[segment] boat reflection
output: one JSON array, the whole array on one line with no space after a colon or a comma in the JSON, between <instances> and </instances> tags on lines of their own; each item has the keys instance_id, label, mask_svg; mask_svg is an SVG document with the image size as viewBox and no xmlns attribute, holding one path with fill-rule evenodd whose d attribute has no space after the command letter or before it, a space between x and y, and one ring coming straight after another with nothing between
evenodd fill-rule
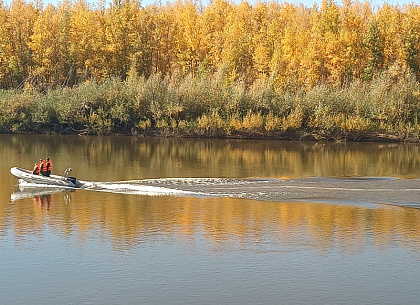
<instances>
[{"instance_id":1,"label":"boat reflection","mask_svg":"<svg viewBox=\"0 0 420 305\"><path fill-rule=\"evenodd\" d=\"M34 198L35 203L41 207L44 206L48 206L48 209L51 205L51 195L55 193L65 193L65 199L70 201L69 192L74 192L74 190L70 189L51 187L42 187L26 186L20 183L15 190L11 195L10 198L12 202L24 199L30 198Z\"/></svg>"}]
</instances>

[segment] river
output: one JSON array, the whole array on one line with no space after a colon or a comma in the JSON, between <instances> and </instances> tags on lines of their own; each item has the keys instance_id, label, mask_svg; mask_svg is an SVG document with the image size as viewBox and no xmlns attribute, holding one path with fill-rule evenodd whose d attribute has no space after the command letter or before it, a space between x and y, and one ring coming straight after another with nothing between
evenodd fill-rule
<instances>
[{"instance_id":1,"label":"river","mask_svg":"<svg viewBox=\"0 0 420 305\"><path fill-rule=\"evenodd\" d=\"M99 137L28 135L0 135L0 254L2 262L0 276L0 299L2 304L307 304L417 304L420 297L420 188L420 146L416 144L290 142L270 141L181 139L126 137ZM60 174L70 165L73 169L72 174L84 183L81 189L41 187L19 182L9 173L12 165L31 169L35 161L49 156L54 164L53 173Z\"/></svg>"}]
</instances>

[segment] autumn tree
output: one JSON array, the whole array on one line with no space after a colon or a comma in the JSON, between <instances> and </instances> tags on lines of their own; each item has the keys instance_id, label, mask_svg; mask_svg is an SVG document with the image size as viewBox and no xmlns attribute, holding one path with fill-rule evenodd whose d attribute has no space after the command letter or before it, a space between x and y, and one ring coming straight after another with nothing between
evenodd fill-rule
<instances>
[{"instance_id":1,"label":"autumn tree","mask_svg":"<svg viewBox=\"0 0 420 305\"><path fill-rule=\"evenodd\" d=\"M253 60L254 47L253 42L254 25L253 20L253 13L251 5L247 2L243 1L229 14L225 32L226 38L224 47L222 53L222 64L229 68L230 74L232 79L243 78L246 83L250 83L254 80L253 69L254 69Z\"/></svg>"},{"instance_id":2,"label":"autumn tree","mask_svg":"<svg viewBox=\"0 0 420 305\"><path fill-rule=\"evenodd\" d=\"M364 74L365 79L372 79L373 76L383 68L384 64L385 56L384 51L385 45L384 38L380 32L379 23L374 18L369 24L369 26L364 38L364 45L368 52L368 63L365 69Z\"/></svg>"},{"instance_id":3,"label":"autumn tree","mask_svg":"<svg viewBox=\"0 0 420 305\"><path fill-rule=\"evenodd\" d=\"M407 15L405 21L403 25L404 29L404 42L405 60L408 66L417 78L418 80L420 77L420 51L419 53L420 45L420 7L412 4L407 7Z\"/></svg>"},{"instance_id":4,"label":"autumn tree","mask_svg":"<svg viewBox=\"0 0 420 305\"><path fill-rule=\"evenodd\" d=\"M306 77L305 78L308 67L303 59L307 51L308 53L308 42L310 41L311 27L310 15L308 10L304 6L297 7L287 3L282 9L288 17L281 40L281 46L277 49L276 56L279 55L277 59L279 63L278 68L279 77L276 78L280 81L280 88L288 88L288 90L294 90L303 86L307 80Z\"/></svg>"},{"instance_id":5,"label":"autumn tree","mask_svg":"<svg viewBox=\"0 0 420 305\"><path fill-rule=\"evenodd\" d=\"M226 36L225 32L227 28L228 16L231 16L234 6L229 2L225 0L215 0L206 7L201 16L202 36L203 34L202 40L205 57L203 60L205 67L212 72L216 71L222 64L222 54L226 41Z\"/></svg>"},{"instance_id":6,"label":"autumn tree","mask_svg":"<svg viewBox=\"0 0 420 305\"><path fill-rule=\"evenodd\" d=\"M405 56L404 51L404 34L403 25L405 17L403 11L396 6L390 6L389 4L385 4L377 11L376 16L377 25L381 38L382 36L383 58L383 63L384 67L391 67L395 62L400 63L404 63Z\"/></svg>"},{"instance_id":7,"label":"autumn tree","mask_svg":"<svg viewBox=\"0 0 420 305\"><path fill-rule=\"evenodd\" d=\"M199 65L203 61L204 53L202 43L202 37L203 37L201 25L201 19L197 5L198 4L191 1L187 1L183 3L179 0L175 5L175 11L177 26L178 30L175 37L176 45L176 50L178 65L183 72L195 75Z\"/></svg>"},{"instance_id":8,"label":"autumn tree","mask_svg":"<svg viewBox=\"0 0 420 305\"><path fill-rule=\"evenodd\" d=\"M9 63L9 59L12 54L10 29L9 24L9 12L0 0L0 88L10 88L12 85L11 80L12 74L10 70Z\"/></svg>"},{"instance_id":9,"label":"autumn tree","mask_svg":"<svg viewBox=\"0 0 420 305\"><path fill-rule=\"evenodd\" d=\"M149 28L152 33L152 39L150 44L151 56L152 73L172 74L174 67L176 64L175 48L176 43L174 39L178 30L175 18L173 18L175 10L173 4L168 4L166 7L153 5L147 8L152 16Z\"/></svg>"},{"instance_id":10,"label":"autumn tree","mask_svg":"<svg viewBox=\"0 0 420 305\"><path fill-rule=\"evenodd\" d=\"M365 32L368 24L367 21L371 16L372 12L369 4L367 2L363 5L357 2L353 3L349 0L344 0L342 8L341 6L340 15L341 25L338 38L341 46L339 74L336 80L341 84L347 85L361 77L363 73L364 58L366 58L366 52L363 47L363 36L359 34Z\"/></svg>"},{"instance_id":11,"label":"autumn tree","mask_svg":"<svg viewBox=\"0 0 420 305\"><path fill-rule=\"evenodd\" d=\"M138 51L135 45L136 33L142 29L137 28L138 23L137 22L140 6L140 2L136 0L115 0L111 3L110 7L105 16L105 22L106 26L105 30L106 40L106 47L108 62L111 68L110 75L117 75L123 79L125 79L131 64L132 55Z\"/></svg>"},{"instance_id":12,"label":"autumn tree","mask_svg":"<svg viewBox=\"0 0 420 305\"><path fill-rule=\"evenodd\" d=\"M43 86L53 85L57 84L60 77L59 69L61 64L60 59L60 46L58 38L59 26L59 19L60 17L56 9L53 5L49 4L39 15L34 24L33 33L31 37L30 47L33 53L33 60L34 66L32 73L34 78L33 82L36 82L38 87L42 85Z\"/></svg>"},{"instance_id":13,"label":"autumn tree","mask_svg":"<svg viewBox=\"0 0 420 305\"><path fill-rule=\"evenodd\" d=\"M27 3L22 0L14 0L11 4L8 23L9 27L8 33L9 35L9 44L10 56L8 57L9 67L11 75L11 81L14 87L23 85L24 81L30 82L29 76L33 65L32 56L32 50L30 49L31 37L33 33L34 24L38 16L40 8L36 8L33 3Z\"/></svg>"}]
</instances>

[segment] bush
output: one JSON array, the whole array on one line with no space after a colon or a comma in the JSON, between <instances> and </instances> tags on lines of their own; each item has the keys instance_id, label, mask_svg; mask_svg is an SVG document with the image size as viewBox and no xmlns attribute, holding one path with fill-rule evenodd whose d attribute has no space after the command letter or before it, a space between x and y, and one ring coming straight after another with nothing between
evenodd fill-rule
<instances>
[{"instance_id":1,"label":"bush","mask_svg":"<svg viewBox=\"0 0 420 305\"><path fill-rule=\"evenodd\" d=\"M318 134L325 137L348 133L379 132L393 134L401 138L412 137L419 137L420 131L419 119L420 111L420 85L409 72L396 65L368 82L356 81L343 88L332 88L325 86L316 86L308 91L298 88L293 91L276 91L270 78L264 78L247 87L243 81L233 82L222 68L211 75L205 73L195 76L181 77L175 73L171 78L156 74L148 78L133 74L125 81L110 79L100 84L92 80L71 88L60 88L42 93L33 90L21 91L0 91L0 131L16 133L21 132L60 132L98 134L122 133L129 134L148 133L152 131L184 135L224 136L237 132L244 133L248 135L292 131L300 133Z\"/></svg>"}]
</instances>

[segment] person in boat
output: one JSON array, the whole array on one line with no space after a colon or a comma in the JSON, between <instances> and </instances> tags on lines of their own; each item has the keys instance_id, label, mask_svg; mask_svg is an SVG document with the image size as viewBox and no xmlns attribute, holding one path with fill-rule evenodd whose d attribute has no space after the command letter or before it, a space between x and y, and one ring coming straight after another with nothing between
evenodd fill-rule
<instances>
[{"instance_id":1,"label":"person in boat","mask_svg":"<svg viewBox=\"0 0 420 305\"><path fill-rule=\"evenodd\" d=\"M44 159L40 159L40 172L42 176L47 176L47 165L45 160Z\"/></svg>"},{"instance_id":2,"label":"person in boat","mask_svg":"<svg viewBox=\"0 0 420 305\"><path fill-rule=\"evenodd\" d=\"M38 175L39 175L40 171L40 163L35 163L34 166L33 170L33 174Z\"/></svg>"},{"instance_id":3,"label":"person in boat","mask_svg":"<svg viewBox=\"0 0 420 305\"><path fill-rule=\"evenodd\" d=\"M52 169L52 162L48 156L46 159L46 176L48 176L49 177L51 173Z\"/></svg>"}]
</instances>

